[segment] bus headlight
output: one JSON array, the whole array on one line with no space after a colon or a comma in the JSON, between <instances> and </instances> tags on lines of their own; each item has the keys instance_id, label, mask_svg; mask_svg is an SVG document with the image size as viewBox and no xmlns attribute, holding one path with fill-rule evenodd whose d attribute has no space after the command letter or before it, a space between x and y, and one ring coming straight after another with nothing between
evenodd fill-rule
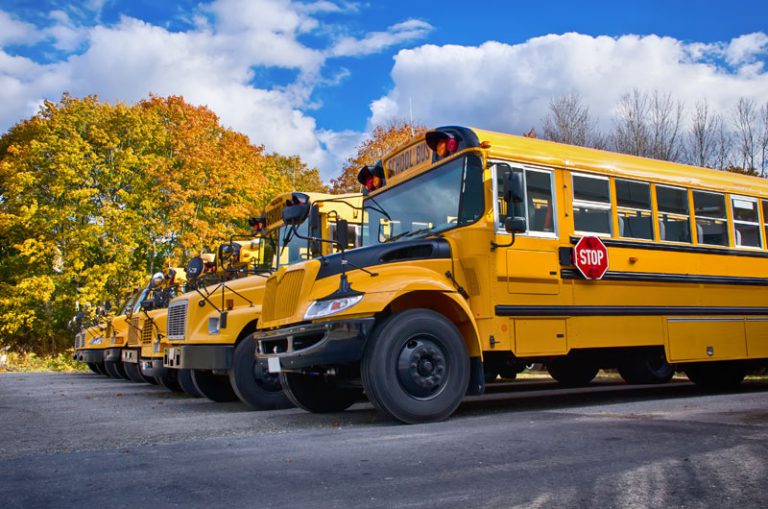
<instances>
[{"instance_id":1,"label":"bus headlight","mask_svg":"<svg viewBox=\"0 0 768 509\"><path fill-rule=\"evenodd\" d=\"M336 313L349 308L355 305L362 299L362 295L353 296L333 299L318 301L314 301L309 307L304 317L305 320L309 320L326 316Z\"/></svg>"},{"instance_id":2,"label":"bus headlight","mask_svg":"<svg viewBox=\"0 0 768 509\"><path fill-rule=\"evenodd\" d=\"M102 337L96 337L90 341L90 344L95 345L101 344L102 343L104 338Z\"/></svg>"}]
</instances>

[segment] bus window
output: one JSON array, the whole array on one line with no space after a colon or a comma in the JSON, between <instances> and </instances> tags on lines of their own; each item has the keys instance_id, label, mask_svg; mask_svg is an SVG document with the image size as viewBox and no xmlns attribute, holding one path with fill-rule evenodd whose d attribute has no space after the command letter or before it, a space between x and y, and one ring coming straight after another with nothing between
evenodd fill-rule
<instances>
[{"instance_id":1,"label":"bus window","mask_svg":"<svg viewBox=\"0 0 768 509\"><path fill-rule=\"evenodd\" d=\"M694 209L698 239L698 244L728 246L728 239L727 220L725 204L725 196L721 194L701 191L693 191Z\"/></svg>"},{"instance_id":2,"label":"bus window","mask_svg":"<svg viewBox=\"0 0 768 509\"><path fill-rule=\"evenodd\" d=\"M575 230L578 232L611 234L611 205L609 181L607 177L602 177L573 174L573 201Z\"/></svg>"},{"instance_id":3,"label":"bus window","mask_svg":"<svg viewBox=\"0 0 768 509\"><path fill-rule=\"evenodd\" d=\"M650 184L626 180L616 179L617 211L618 217L619 237L653 240L651 200Z\"/></svg>"},{"instance_id":4,"label":"bus window","mask_svg":"<svg viewBox=\"0 0 768 509\"><path fill-rule=\"evenodd\" d=\"M762 246L757 205L757 199L736 196L732 196L731 201L734 227L735 245L741 247L748 247L761 248Z\"/></svg>"},{"instance_id":5,"label":"bus window","mask_svg":"<svg viewBox=\"0 0 768 509\"><path fill-rule=\"evenodd\" d=\"M658 208L660 239L666 241L691 243L691 238L688 198L686 189L675 188L657 185L656 190Z\"/></svg>"},{"instance_id":6,"label":"bus window","mask_svg":"<svg viewBox=\"0 0 768 509\"><path fill-rule=\"evenodd\" d=\"M527 201L528 229L536 232L555 233L555 218L552 195L552 175L550 171L526 170L525 174Z\"/></svg>"}]
</instances>

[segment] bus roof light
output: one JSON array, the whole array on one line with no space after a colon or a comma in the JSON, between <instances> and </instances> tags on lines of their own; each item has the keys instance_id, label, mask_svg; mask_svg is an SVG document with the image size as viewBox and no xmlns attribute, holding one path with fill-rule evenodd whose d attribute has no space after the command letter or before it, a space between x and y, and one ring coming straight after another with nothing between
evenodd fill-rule
<instances>
[{"instance_id":1,"label":"bus roof light","mask_svg":"<svg viewBox=\"0 0 768 509\"><path fill-rule=\"evenodd\" d=\"M357 178L358 182L364 186L363 194L366 195L371 191L378 189L386 184L383 168L379 161L375 165L362 167L359 172Z\"/></svg>"}]
</instances>

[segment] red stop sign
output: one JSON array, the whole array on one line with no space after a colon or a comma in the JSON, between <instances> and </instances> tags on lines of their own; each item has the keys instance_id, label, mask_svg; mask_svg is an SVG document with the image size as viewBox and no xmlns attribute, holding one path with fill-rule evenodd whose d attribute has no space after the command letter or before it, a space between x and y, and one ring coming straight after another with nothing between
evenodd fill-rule
<instances>
[{"instance_id":1,"label":"red stop sign","mask_svg":"<svg viewBox=\"0 0 768 509\"><path fill-rule=\"evenodd\" d=\"M573 249L574 260L574 264L586 279L601 279L607 271L608 267L608 254L607 249L599 237L593 236L581 237Z\"/></svg>"}]
</instances>

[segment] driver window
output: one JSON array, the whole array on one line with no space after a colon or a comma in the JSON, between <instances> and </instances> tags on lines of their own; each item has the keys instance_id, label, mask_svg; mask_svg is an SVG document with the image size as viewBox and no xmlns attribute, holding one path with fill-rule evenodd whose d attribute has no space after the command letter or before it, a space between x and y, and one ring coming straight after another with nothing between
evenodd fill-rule
<instances>
[{"instance_id":1,"label":"driver window","mask_svg":"<svg viewBox=\"0 0 768 509\"><path fill-rule=\"evenodd\" d=\"M496 199L498 212L497 230L501 231L505 229L504 224L507 217L526 216L528 232L551 234L556 233L556 218L552 188L553 176L551 171L527 169L511 168L512 172L522 174L524 179L526 198L524 202L516 205L516 210L506 211L507 205L503 195L503 179L509 168L502 165L497 167L496 183L497 193Z\"/></svg>"}]
</instances>

